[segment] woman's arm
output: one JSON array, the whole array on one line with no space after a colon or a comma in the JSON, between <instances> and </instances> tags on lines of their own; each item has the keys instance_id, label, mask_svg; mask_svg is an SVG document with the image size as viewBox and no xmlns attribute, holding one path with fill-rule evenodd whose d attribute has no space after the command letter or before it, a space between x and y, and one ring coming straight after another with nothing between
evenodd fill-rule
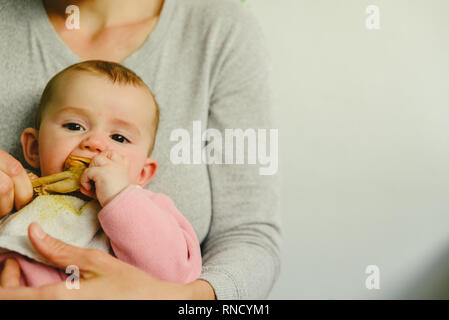
<instances>
[{"instance_id":1,"label":"woman's arm","mask_svg":"<svg viewBox=\"0 0 449 320\"><path fill-rule=\"evenodd\" d=\"M208 166L212 191L212 221L209 233L202 245L203 253L203 270L200 278L206 280L213 286L218 299L255 299L266 298L280 272L280 227L279 194L277 172L277 136L270 142L270 129L274 129L273 101L270 81L270 68L268 56L258 23L243 8L237 10L225 20L229 23L222 25L222 29L229 28L221 43L216 45L220 50L212 78L212 91L208 127L218 129L226 140L226 129L242 129L255 134L255 140L249 144L257 151L257 164L248 164L248 146L246 142L244 153L245 164L237 164L235 159L230 158L232 164L212 164ZM262 175L261 167L266 169L270 164L261 164L261 146L265 148L272 161L271 175ZM224 158L231 156L225 148Z\"/></svg>"},{"instance_id":2,"label":"woman's arm","mask_svg":"<svg viewBox=\"0 0 449 320\"><path fill-rule=\"evenodd\" d=\"M210 283L204 280L197 280L185 286L189 289L188 291L188 295L189 296L184 299L201 300L215 300L217 299L213 288Z\"/></svg>"},{"instance_id":3,"label":"woman's arm","mask_svg":"<svg viewBox=\"0 0 449 320\"><path fill-rule=\"evenodd\" d=\"M19 287L20 281L20 270L18 264L11 260L6 264L0 276L0 299L165 299L190 299L204 294L198 283L186 285L162 281L154 278L143 271L99 250L85 249L66 244L44 233L37 223L32 223L29 228L29 238L35 249L43 256L54 265L64 270L69 265L74 265L78 267L80 272L79 290L71 290L67 288L66 281L59 282L39 287Z\"/></svg>"}]
</instances>

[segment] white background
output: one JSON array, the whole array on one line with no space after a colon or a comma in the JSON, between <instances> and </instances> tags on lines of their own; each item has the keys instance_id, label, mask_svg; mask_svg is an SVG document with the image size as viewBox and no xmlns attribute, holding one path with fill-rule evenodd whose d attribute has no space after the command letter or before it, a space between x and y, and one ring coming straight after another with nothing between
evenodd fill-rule
<instances>
[{"instance_id":1,"label":"white background","mask_svg":"<svg viewBox=\"0 0 449 320\"><path fill-rule=\"evenodd\" d=\"M282 273L269 298L274 299L370 299L449 298L449 0L388 0L380 1L348 0L247 0L242 5L249 7L260 20L272 56L280 141L280 173L282 182L283 256ZM380 270L380 290L368 290L365 286L365 267L376 264ZM377 5L380 10L380 30L368 30L365 25L367 5Z\"/></svg>"}]
</instances>

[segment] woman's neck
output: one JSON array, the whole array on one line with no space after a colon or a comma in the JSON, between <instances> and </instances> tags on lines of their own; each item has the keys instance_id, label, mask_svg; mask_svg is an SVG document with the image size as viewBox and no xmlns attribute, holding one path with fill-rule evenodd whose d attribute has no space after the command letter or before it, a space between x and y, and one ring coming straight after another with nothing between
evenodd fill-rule
<instances>
[{"instance_id":1,"label":"woman's neck","mask_svg":"<svg viewBox=\"0 0 449 320\"><path fill-rule=\"evenodd\" d=\"M154 19L159 16L163 6L164 0L129 0L125 1L121 0L80 0L76 1L72 0L42 0L49 16L58 19L66 19L66 8L70 5L77 5L80 11L80 21L81 25L89 26L90 30L138 23Z\"/></svg>"}]
</instances>

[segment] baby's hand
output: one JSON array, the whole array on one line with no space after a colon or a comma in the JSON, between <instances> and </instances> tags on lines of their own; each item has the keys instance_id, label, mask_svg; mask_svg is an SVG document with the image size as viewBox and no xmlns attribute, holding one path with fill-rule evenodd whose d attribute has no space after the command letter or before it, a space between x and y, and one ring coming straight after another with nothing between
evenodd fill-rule
<instances>
[{"instance_id":1,"label":"baby's hand","mask_svg":"<svg viewBox=\"0 0 449 320\"><path fill-rule=\"evenodd\" d=\"M93 158L88 168L82 173L80 180L81 186L80 191L84 194L97 199L102 207L106 206L114 197L130 184L128 174L128 165L120 155L112 151L104 151ZM95 186L95 191L90 182L93 181Z\"/></svg>"}]
</instances>

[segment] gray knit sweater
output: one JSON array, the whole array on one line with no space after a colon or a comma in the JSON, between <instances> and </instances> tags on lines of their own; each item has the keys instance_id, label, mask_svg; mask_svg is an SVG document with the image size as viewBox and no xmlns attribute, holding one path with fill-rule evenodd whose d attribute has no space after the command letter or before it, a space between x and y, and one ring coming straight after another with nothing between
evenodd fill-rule
<instances>
[{"instance_id":1,"label":"gray knit sweater","mask_svg":"<svg viewBox=\"0 0 449 320\"><path fill-rule=\"evenodd\" d=\"M239 2L228 0L166 0L157 26L140 49L124 61L124 65L136 72L151 88L159 104L161 116L155 149L152 156L158 160L159 170L147 188L155 192L162 192L171 197L180 211L191 223L201 244L203 259L203 269L200 278L209 281L214 288L218 299L251 299L266 298L280 272L280 221L278 179L277 175L260 175L258 164L197 164L174 164L169 154L177 142L169 138L175 129L185 128L192 137L194 121L200 121L202 132L208 128L215 128L224 135L225 129L273 129L273 107L269 77L269 63L258 23ZM45 84L58 71L80 60L59 38L48 19L40 0L0 0L0 148L10 153L24 163L19 141L21 130L32 125L35 109ZM192 161L195 147L192 139Z\"/></svg>"}]
</instances>

